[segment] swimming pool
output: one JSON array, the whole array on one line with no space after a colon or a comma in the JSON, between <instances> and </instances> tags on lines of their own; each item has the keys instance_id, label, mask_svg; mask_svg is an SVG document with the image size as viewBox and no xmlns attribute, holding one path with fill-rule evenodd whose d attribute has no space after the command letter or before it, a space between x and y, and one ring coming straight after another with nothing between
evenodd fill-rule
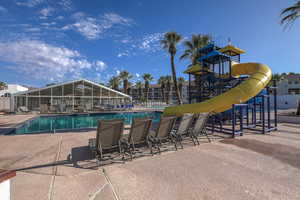
<instances>
[{"instance_id":1,"label":"swimming pool","mask_svg":"<svg viewBox=\"0 0 300 200\"><path fill-rule=\"evenodd\" d=\"M124 112L122 113L104 113L82 114L67 115L49 116L41 116L29 121L18 127L13 131L9 134L22 134L43 133L47 133L51 132L51 133L67 131L74 131L84 129L92 128L96 128L99 120L120 119L124 119L125 124L131 124L134 118L144 118L148 117L152 118L154 123L159 121L160 119L161 112Z\"/></svg>"}]
</instances>

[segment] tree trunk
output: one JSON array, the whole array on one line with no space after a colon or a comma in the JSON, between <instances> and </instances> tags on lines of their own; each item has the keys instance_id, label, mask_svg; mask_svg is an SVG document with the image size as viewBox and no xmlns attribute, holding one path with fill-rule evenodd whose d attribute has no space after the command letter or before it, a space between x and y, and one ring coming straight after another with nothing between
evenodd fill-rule
<instances>
[{"instance_id":1,"label":"tree trunk","mask_svg":"<svg viewBox=\"0 0 300 200\"><path fill-rule=\"evenodd\" d=\"M300 100L299 98L298 106L297 110L296 115L300 115Z\"/></svg>"},{"instance_id":2,"label":"tree trunk","mask_svg":"<svg viewBox=\"0 0 300 200\"><path fill-rule=\"evenodd\" d=\"M165 102L165 92L164 88L161 88L162 101Z\"/></svg>"},{"instance_id":3,"label":"tree trunk","mask_svg":"<svg viewBox=\"0 0 300 200\"><path fill-rule=\"evenodd\" d=\"M179 84L179 88L181 100L182 100L182 95L183 97L182 93L183 85L181 84Z\"/></svg>"},{"instance_id":4,"label":"tree trunk","mask_svg":"<svg viewBox=\"0 0 300 200\"><path fill-rule=\"evenodd\" d=\"M145 82L145 91L146 89L145 94L145 99L148 103L148 95L149 87L149 83L147 82Z\"/></svg>"},{"instance_id":5,"label":"tree trunk","mask_svg":"<svg viewBox=\"0 0 300 200\"><path fill-rule=\"evenodd\" d=\"M169 99L170 95L171 86L169 81L167 84L166 93L165 91L166 96L165 94L166 103L169 104L169 100L170 98Z\"/></svg>"},{"instance_id":6,"label":"tree trunk","mask_svg":"<svg viewBox=\"0 0 300 200\"><path fill-rule=\"evenodd\" d=\"M169 103L170 97L170 91L171 90L167 89L166 94L166 103L169 104L170 102Z\"/></svg>"},{"instance_id":7,"label":"tree trunk","mask_svg":"<svg viewBox=\"0 0 300 200\"><path fill-rule=\"evenodd\" d=\"M179 89L177 83L176 71L174 61L174 56L175 55L171 54L171 62L172 74L174 85L175 92L177 97L178 104L181 105L182 103L182 101L180 95Z\"/></svg>"},{"instance_id":8,"label":"tree trunk","mask_svg":"<svg viewBox=\"0 0 300 200\"><path fill-rule=\"evenodd\" d=\"M128 86L128 80L124 80L123 83L123 91L126 95L127 94Z\"/></svg>"},{"instance_id":9,"label":"tree trunk","mask_svg":"<svg viewBox=\"0 0 300 200\"><path fill-rule=\"evenodd\" d=\"M141 103L142 97L142 88L139 88L139 99Z\"/></svg>"},{"instance_id":10,"label":"tree trunk","mask_svg":"<svg viewBox=\"0 0 300 200\"><path fill-rule=\"evenodd\" d=\"M132 88L128 87L127 92L128 95L131 95L131 89Z\"/></svg>"}]
</instances>

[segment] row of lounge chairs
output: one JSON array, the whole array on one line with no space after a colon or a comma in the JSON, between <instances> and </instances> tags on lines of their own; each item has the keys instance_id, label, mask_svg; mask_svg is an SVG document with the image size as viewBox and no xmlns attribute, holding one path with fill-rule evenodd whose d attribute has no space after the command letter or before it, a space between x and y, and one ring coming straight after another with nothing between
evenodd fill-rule
<instances>
[{"instance_id":1,"label":"row of lounge chairs","mask_svg":"<svg viewBox=\"0 0 300 200\"><path fill-rule=\"evenodd\" d=\"M200 144L198 138L201 135L205 135L210 143L210 140L206 132L205 126L209 116L208 112L195 115L191 114L186 114L178 119L174 116L165 116L161 118L156 130L151 130L152 119L148 118L138 118L134 119L128 135L123 135L124 129L124 121L119 119L109 120L103 120L99 121L96 138L89 139L89 147L95 154L99 165L103 161L111 159L114 160L113 153L117 151L118 153L118 157L121 156L124 162L129 156L131 161L136 153L142 153L140 149L146 147L150 149L149 155L153 155L155 153L161 153L161 149L165 143L172 143L177 151L179 144L181 148L183 148L182 141L185 139L191 139L195 146Z\"/></svg>"}]
</instances>

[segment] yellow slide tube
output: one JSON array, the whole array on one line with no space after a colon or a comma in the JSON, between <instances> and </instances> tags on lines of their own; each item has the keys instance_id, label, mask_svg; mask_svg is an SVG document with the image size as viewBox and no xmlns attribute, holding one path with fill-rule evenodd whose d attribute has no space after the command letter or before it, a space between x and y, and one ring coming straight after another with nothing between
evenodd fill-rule
<instances>
[{"instance_id":1,"label":"yellow slide tube","mask_svg":"<svg viewBox=\"0 0 300 200\"><path fill-rule=\"evenodd\" d=\"M270 68L266 65L258 63L247 63L235 64L235 62L232 66L232 75L235 76L246 75L250 76L243 82L237 86L224 93L220 95L203 102L199 103L188 104L177 106L167 107L164 111L164 115L175 115L180 116L186 113L196 113L210 112L217 113L225 111L231 108L233 104L238 104L243 103L252 98L258 94L267 86L272 77L272 73Z\"/></svg>"}]
</instances>

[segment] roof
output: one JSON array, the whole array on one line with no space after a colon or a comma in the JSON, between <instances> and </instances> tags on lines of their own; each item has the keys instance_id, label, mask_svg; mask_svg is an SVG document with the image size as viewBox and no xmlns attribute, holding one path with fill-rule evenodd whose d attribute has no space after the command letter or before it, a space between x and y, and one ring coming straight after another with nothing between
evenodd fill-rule
<instances>
[{"instance_id":1,"label":"roof","mask_svg":"<svg viewBox=\"0 0 300 200\"><path fill-rule=\"evenodd\" d=\"M213 63L216 61L219 62L219 58L224 58L222 59L226 58L224 59L230 58L227 55L220 52L216 50L214 50L212 51L206 55L199 58L199 61L202 62L203 60Z\"/></svg>"},{"instance_id":2,"label":"roof","mask_svg":"<svg viewBox=\"0 0 300 200\"><path fill-rule=\"evenodd\" d=\"M198 51L202 53L207 53L213 50L215 46L213 43L211 43L199 49Z\"/></svg>"},{"instance_id":3,"label":"roof","mask_svg":"<svg viewBox=\"0 0 300 200\"><path fill-rule=\"evenodd\" d=\"M100 84L90 81L86 79L77 79L79 80L68 81L70 82L65 82L49 86L41 88L39 88L35 89L22 92L15 93L14 95L21 95L33 92L36 92L42 90L56 87L69 84L79 82L81 81L86 82L91 84L105 89L116 93L122 96L130 98L132 97L116 90L110 88Z\"/></svg>"},{"instance_id":4,"label":"roof","mask_svg":"<svg viewBox=\"0 0 300 200\"><path fill-rule=\"evenodd\" d=\"M232 45L229 45L225 46L226 47L220 49L219 51L222 53L228 54L228 55L232 56L242 54L246 53L245 52L245 51Z\"/></svg>"},{"instance_id":5,"label":"roof","mask_svg":"<svg viewBox=\"0 0 300 200\"><path fill-rule=\"evenodd\" d=\"M283 79L292 80L296 80L300 81L300 74L289 74L284 76L283 75Z\"/></svg>"},{"instance_id":6,"label":"roof","mask_svg":"<svg viewBox=\"0 0 300 200\"><path fill-rule=\"evenodd\" d=\"M196 73L198 74L202 72L210 72L210 69L206 69L201 66L200 64L195 64L197 65L194 65L190 67L186 70L185 69L184 73L189 74L196 74Z\"/></svg>"}]
</instances>

